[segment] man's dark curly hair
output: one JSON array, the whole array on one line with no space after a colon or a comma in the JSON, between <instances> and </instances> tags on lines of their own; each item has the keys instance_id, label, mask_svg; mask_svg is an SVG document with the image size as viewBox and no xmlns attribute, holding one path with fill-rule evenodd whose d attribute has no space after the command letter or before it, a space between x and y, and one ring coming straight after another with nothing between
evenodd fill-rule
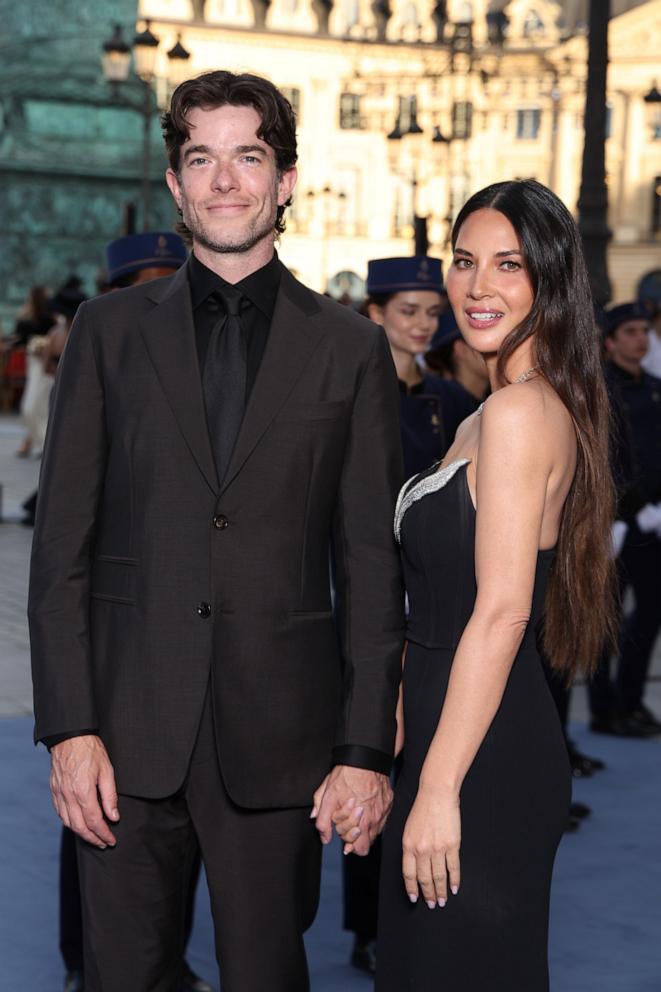
<instances>
[{"instance_id":1,"label":"man's dark curly hair","mask_svg":"<svg viewBox=\"0 0 661 992\"><path fill-rule=\"evenodd\" d=\"M291 104L272 82L264 78L248 73L237 74L223 70L208 72L180 84L173 93L169 110L162 115L161 125L170 167L178 175L180 170L180 149L190 136L189 113L195 108L212 109L226 105L254 107L261 119L261 125L256 135L273 149L279 175L295 166L297 159L296 121ZM291 200L277 208L275 231L279 236L285 229L284 213ZM190 243L192 234L181 220L177 226L178 232Z\"/></svg>"}]
</instances>

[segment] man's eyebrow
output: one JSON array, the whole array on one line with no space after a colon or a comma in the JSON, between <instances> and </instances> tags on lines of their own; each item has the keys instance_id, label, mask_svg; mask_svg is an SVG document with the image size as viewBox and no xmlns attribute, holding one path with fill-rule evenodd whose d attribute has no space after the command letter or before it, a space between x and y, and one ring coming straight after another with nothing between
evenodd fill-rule
<instances>
[{"instance_id":1,"label":"man's eyebrow","mask_svg":"<svg viewBox=\"0 0 661 992\"><path fill-rule=\"evenodd\" d=\"M211 154L211 150L208 146L199 144L201 145L194 145L187 148L184 153L184 158L187 159L190 155L197 154Z\"/></svg>"}]
</instances>

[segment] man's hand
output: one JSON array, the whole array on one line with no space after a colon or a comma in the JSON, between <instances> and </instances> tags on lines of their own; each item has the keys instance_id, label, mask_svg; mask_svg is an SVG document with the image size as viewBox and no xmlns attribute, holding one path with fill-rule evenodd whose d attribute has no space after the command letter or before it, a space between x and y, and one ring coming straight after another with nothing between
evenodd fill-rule
<instances>
[{"instance_id":1,"label":"man's hand","mask_svg":"<svg viewBox=\"0 0 661 992\"><path fill-rule=\"evenodd\" d=\"M349 766L337 765L324 780L315 794L312 815L316 817L316 826L325 845L332 839L332 826L335 821L338 833L345 841L344 853L367 854L372 843L383 827L392 803L392 791L388 777L383 774Z\"/></svg>"},{"instance_id":2,"label":"man's hand","mask_svg":"<svg viewBox=\"0 0 661 992\"><path fill-rule=\"evenodd\" d=\"M119 820L114 772L105 748L99 737L92 735L83 735L63 741L51 748L51 765L50 786L53 803L56 811L64 824L85 840L101 849L115 845L116 841L104 818L114 821Z\"/></svg>"}]
</instances>

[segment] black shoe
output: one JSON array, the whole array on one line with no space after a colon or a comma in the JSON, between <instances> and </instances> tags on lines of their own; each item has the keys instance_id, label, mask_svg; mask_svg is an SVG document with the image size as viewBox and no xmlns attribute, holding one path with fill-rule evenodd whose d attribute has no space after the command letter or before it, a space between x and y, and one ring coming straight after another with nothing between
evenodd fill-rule
<instances>
[{"instance_id":1,"label":"black shoe","mask_svg":"<svg viewBox=\"0 0 661 992\"><path fill-rule=\"evenodd\" d=\"M376 948L375 941L363 941L356 937L354 943L350 961L352 966L373 976L376 971Z\"/></svg>"},{"instance_id":2,"label":"black shoe","mask_svg":"<svg viewBox=\"0 0 661 992\"><path fill-rule=\"evenodd\" d=\"M586 770L588 775L595 771L599 771L605 769L605 762L600 759L586 755L579 751L571 740L567 738L567 746L571 763L573 768L574 761L581 768ZM582 777L580 775L575 777Z\"/></svg>"},{"instance_id":3,"label":"black shoe","mask_svg":"<svg viewBox=\"0 0 661 992\"><path fill-rule=\"evenodd\" d=\"M582 820L589 816L592 811L590 807L583 803L575 801L572 801L570 805L570 817L578 820Z\"/></svg>"},{"instance_id":4,"label":"black shoe","mask_svg":"<svg viewBox=\"0 0 661 992\"><path fill-rule=\"evenodd\" d=\"M182 971L182 976L179 988L179 992L214 992L213 987L203 979L194 973L185 960Z\"/></svg>"},{"instance_id":5,"label":"black shoe","mask_svg":"<svg viewBox=\"0 0 661 992\"><path fill-rule=\"evenodd\" d=\"M84 983L83 972L79 970L70 970L66 975L64 985L64 992L84 992Z\"/></svg>"},{"instance_id":6,"label":"black shoe","mask_svg":"<svg viewBox=\"0 0 661 992\"><path fill-rule=\"evenodd\" d=\"M593 718L590 723L590 729L593 733L632 738L651 738L661 731L655 729L648 724L636 718L635 713L614 715L607 717Z\"/></svg>"},{"instance_id":7,"label":"black shoe","mask_svg":"<svg viewBox=\"0 0 661 992\"><path fill-rule=\"evenodd\" d=\"M661 723L651 711L641 702L637 708L625 715L625 718L632 719L642 726L649 727L650 731L656 734L661 733Z\"/></svg>"},{"instance_id":8,"label":"black shoe","mask_svg":"<svg viewBox=\"0 0 661 992\"><path fill-rule=\"evenodd\" d=\"M594 770L592 763L588 758L572 748L569 748L569 757L572 774L574 778L586 778L591 776Z\"/></svg>"}]
</instances>

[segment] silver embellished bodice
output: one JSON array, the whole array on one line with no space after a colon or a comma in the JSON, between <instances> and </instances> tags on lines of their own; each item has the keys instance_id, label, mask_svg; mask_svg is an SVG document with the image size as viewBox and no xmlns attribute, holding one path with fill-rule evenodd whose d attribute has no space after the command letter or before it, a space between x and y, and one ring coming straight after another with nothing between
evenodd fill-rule
<instances>
[{"instance_id":1,"label":"silver embellished bodice","mask_svg":"<svg viewBox=\"0 0 661 992\"><path fill-rule=\"evenodd\" d=\"M464 466L470 463L471 459L458 459L433 471L414 477L406 482L400 491L396 505L394 521L394 532L396 541L401 544L401 527L404 516L409 508L417 501L429 494L444 488L457 472Z\"/></svg>"}]
</instances>

